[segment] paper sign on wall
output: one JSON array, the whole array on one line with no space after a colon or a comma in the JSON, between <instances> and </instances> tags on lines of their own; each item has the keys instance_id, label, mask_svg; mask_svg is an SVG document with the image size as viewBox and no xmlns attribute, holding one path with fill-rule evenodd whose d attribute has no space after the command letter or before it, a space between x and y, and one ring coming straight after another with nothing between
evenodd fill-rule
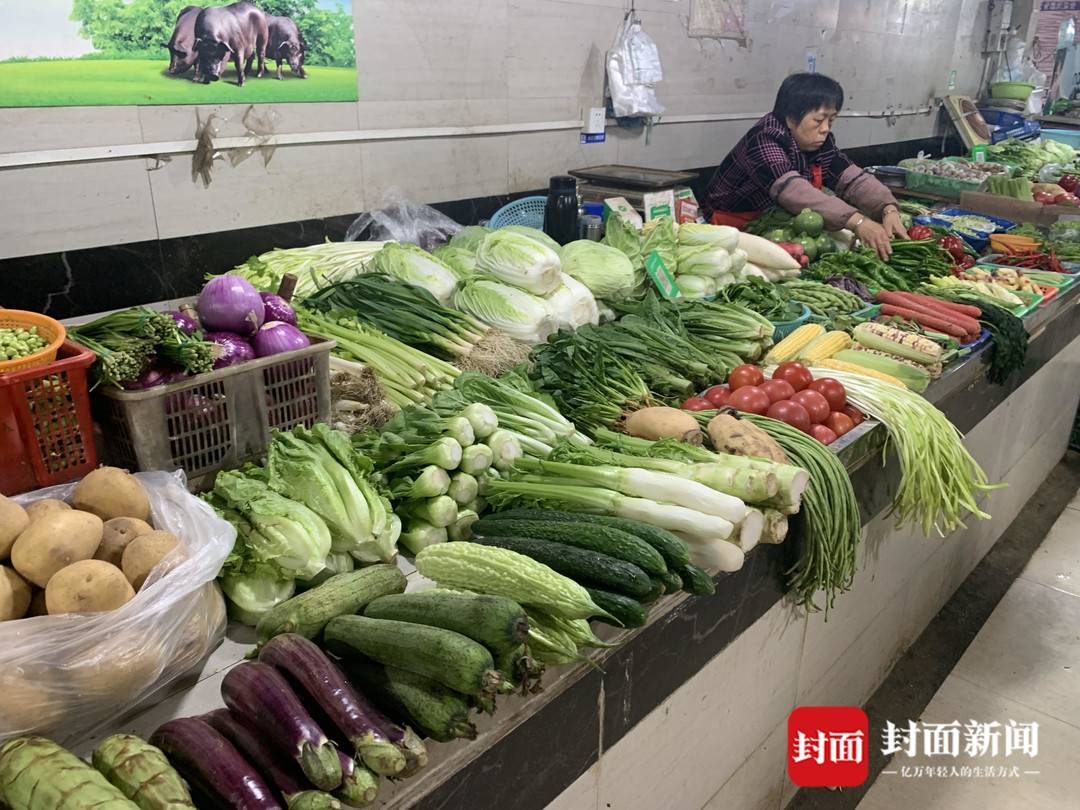
<instances>
[{"instance_id":1,"label":"paper sign on wall","mask_svg":"<svg viewBox=\"0 0 1080 810\"><path fill-rule=\"evenodd\" d=\"M358 100L358 92L352 10L337 0L263 0L204 8L179 0L0 0L0 17L6 25L0 44L0 107L132 105L238 104Z\"/></svg>"}]
</instances>

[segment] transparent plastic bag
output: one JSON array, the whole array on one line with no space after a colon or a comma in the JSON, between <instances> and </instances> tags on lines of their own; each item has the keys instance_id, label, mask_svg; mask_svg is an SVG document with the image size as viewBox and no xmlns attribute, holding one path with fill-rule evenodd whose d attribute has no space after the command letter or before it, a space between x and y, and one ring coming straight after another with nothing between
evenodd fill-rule
<instances>
[{"instance_id":1,"label":"transparent plastic bag","mask_svg":"<svg viewBox=\"0 0 1080 810\"><path fill-rule=\"evenodd\" d=\"M410 203L396 189L385 193L380 209L360 214L347 229L344 241L392 241L415 244L426 250L430 250L446 242L462 228L460 224L430 206Z\"/></svg>"},{"instance_id":2,"label":"transparent plastic bag","mask_svg":"<svg viewBox=\"0 0 1080 810\"><path fill-rule=\"evenodd\" d=\"M152 525L179 536L185 548L174 551L156 566L135 598L116 610L101 613L39 616L0 623L0 739L27 733L41 733L68 744L119 718L143 699L178 678L204 659L222 640L226 623L224 601L214 581L235 540L235 530L203 501L186 491L182 473L149 472L136 474L149 493ZM75 482L15 497L23 506L43 498L68 499Z\"/></svg>"},{"instance_id":3,"label":"transparent plastic bag","mask_svg":"<svg viewBox=\"0 0 1080 810\"><path fill-rule=\"evenodd\" d=\"M612 48L607 55L608 88L615 117L649 117L662 114L665 108L656 98L654 85L662 79L662 68L657 47L632 14L627 14L618 32Z\"/></svg>"}]
</instances>

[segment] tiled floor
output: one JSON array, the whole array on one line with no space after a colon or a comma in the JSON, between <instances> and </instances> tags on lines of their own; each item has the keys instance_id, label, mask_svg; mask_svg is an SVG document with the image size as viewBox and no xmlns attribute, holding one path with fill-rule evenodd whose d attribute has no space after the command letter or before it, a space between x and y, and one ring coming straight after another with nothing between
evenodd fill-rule
<instances>
[{"instance_id":1,"label":"tiled floor","mask_svg":"<svg viewBox=\"0 0 1080 810\"><path fill-rule=\"evenodd\" d=\"M914 806L926 810L1012 810L1017 807L1051 810L1080 807L1080 771L1075 767L1080 746L1080 498L1077 494L1006 594L919 718L924 724L960 722L1038 723L1038 753L1033 757L1022 755L970 758L895 755L859 805L860 810L892 810ZM927 766L1007 767L1006 776L960 777L914 776Z\"/></svg>"}]
</instances>

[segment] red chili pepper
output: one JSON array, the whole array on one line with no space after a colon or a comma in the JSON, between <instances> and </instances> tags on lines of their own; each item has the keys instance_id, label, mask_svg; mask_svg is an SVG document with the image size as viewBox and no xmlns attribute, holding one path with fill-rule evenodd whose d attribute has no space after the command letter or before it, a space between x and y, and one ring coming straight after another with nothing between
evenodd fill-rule
<instances>
[{"instance_id":1,"label":"red chili pepper","mask_svg":"<svg viewBox=\"0 0 1080 810\"><path fill-rule=\"evenodd\" d=\"M959 237L952 235L941 236L937 243L941 247L948 251L952 255L955 260L959 261L966 253L964 243Z\"/></svg>"},{"instance_id":2,"label":"red chili pepper","mask_svg":"<svg viewBox=\"0 0 1080 810\"><path fill-rule=\"evenodd\" d=\"M1065 174L1059 179L1057 184L1067 192L1070 193L1074 193L1080 183L1080 179L1073 175Z\"/></svg>"},{"instance_id":3,"label":"red chili pepper","mask_svg":"<svg viewBox=\"0 0 1080 810\"><path fill-rule=\"evenodd\" d=\"M928 227L924 225L915 225L908 230L909 239L919 241L933 238L934 232Z\"/></svg>"},{"instance_id":4,"label":"red chili pepper","mask_svg":"<svg viewBox=\"0 0 1080 810\"><path fill-rule=\"evenodd\" d=\"M958 263L961 268L969 268L975 266L976 262L976 258L966 253L961 259L959 259Z\"/></svg>"}]
</instances>

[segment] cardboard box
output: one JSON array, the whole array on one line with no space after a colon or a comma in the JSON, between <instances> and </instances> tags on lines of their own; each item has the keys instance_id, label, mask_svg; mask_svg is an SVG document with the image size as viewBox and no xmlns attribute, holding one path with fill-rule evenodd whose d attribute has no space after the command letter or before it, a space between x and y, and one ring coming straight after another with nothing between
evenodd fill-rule
<instances>
[{"instance_id":1,"label":"cardboard box","mask_svg":"<svg viewBox=\"0 0 1080 810\"><path fill-rule=\"evenodd\" d=\"M1080 217L1080 207L1057 205L1044 205L982 192L962 192L960 196L959 207L977 213L993 215L1021 224L1027 223L1045 226L1051 225L1063 217Z\"/></svg>"},{"instance_id":2,"label":"cardboard box","mask_svg":"<svg viewBox=\"0 0 1080 810\"><path fill-rule=\"evenodd\" d=\"M629 203L624 197L609 197L604 200L603 218L605 223L610 216L617 216L621 217L627 221L640 231L643 227L643 221L641 215Z\"/></svg>"}]
</instances>

